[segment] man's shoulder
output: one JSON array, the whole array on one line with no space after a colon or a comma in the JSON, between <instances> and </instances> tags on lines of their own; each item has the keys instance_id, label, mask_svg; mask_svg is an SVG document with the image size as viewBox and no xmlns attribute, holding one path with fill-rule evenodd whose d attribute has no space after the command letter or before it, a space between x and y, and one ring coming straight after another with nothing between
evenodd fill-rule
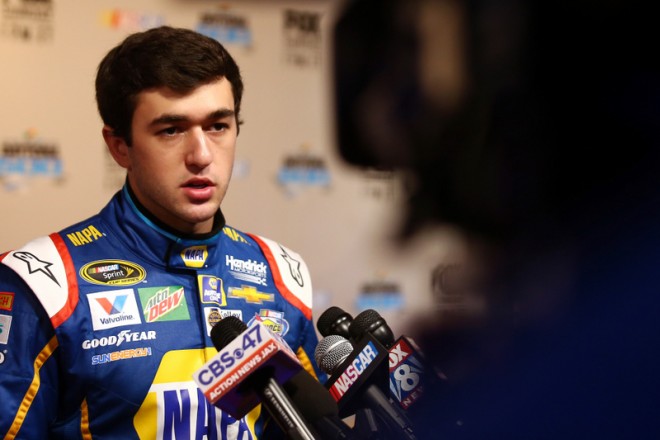
<instances>
[{"instance_id":1,"label":"man's shoulder","mask_svg":"<svg viewBox=\"0 0 660 440\"><path fill-rule=\"evenodd\" d=\"M69 274L72 268L68 254L62 238L59 234L54 234L37 238L17 249L9 252L2 258L2 264L10 269L23 279L37 297L41 303L56 327L71 313L75 302L75 295L69 285L70 281Z\"/></svg>"},{"instance_id":2,"label":"man's shoulder","mask_svg":"<svg viewBox=\"0 0 660 440\"><path fill-rule=\"evenodd\" d=\"M312 285L310 272L303 258L296 252L278 242L268 238L254 234L247 234L259 247L269 264L271 268L274 281L282 295L290 302L300 309L308 318L311 318L312 298Z\"/></svg>"}]
</instances>

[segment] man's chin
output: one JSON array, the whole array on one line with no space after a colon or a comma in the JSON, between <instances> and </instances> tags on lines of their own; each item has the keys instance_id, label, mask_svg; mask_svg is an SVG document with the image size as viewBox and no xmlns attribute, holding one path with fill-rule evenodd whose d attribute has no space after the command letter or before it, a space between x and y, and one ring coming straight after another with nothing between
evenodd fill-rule
<instances>
[{"instance_id":1,"label":"man's chin","mask_svg":"<svg viewBox=\"0 0 660 440\"><path fill-rule=\"evenodd\" d=\"M215 217L218 212L219 208L217 205L211 206L203 206L205 207L198 206L188 212L186 216L186 220L195 230L199 230L201 228L209 230L203 232L208 232L211 230L213 223Z\"/></svg>"}]
</instances>

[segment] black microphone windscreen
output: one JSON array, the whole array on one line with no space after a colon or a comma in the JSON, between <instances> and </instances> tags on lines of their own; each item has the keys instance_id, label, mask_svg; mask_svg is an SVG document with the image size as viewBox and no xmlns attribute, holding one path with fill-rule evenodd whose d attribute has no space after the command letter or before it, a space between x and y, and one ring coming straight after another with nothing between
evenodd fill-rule
<instances>
[{"instance_id":1,"label":"black microphone windscreen","mask_svg":"<svg viewBox=\"0 0 660 440\"><path fill-rule=\"evenodd\" d=\"M248 328L247 325L238 318L234 316L229 316L222 319L212 327L210 336L215 348L219 351L225 347L239 335Z\"/></svg>"},{"instance_id":2,"label":"black microphone windscreen","mask_svg":"<svg viewBox=\"0 0 660 440\"><path fill-rule=\"evenodd\" d=\"M336 306L332 306L322 313L317 320L317 328L322 336L327 336L332 334L336 334L348 338L349 326L352 320L352 316L341 308Z\"/></svg>"},{"instance_id":3,"label":"black microphone windscreen","mask_svg":"<svg viewBox=\"0 0 660 440\"><path fill-rule=\"evenodd\" d=\"M386 322L376 310L371 309L367 309L358 314L351 323L349 329L351 338L354 340L358 340L367 333L372 334L380 343L386 347L391 346L394 341L394 336L392 331Z\"/></svg>"}]
</instances>

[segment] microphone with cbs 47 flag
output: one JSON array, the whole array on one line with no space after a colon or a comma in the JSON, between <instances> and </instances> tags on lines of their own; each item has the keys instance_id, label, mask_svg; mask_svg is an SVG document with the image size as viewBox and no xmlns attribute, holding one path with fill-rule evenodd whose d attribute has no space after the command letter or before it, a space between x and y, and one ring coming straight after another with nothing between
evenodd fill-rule
<instances>
[{"instance_id":1,"label":"microphone with cbs 47 flag","mask_svg":"<svg viewBox=\"0 0 660 440\"><path fill-rule=\"evenodd\" d=\"M439 369L428 362L421 350L412 338L406 336L402 336L395 340L391 329L376 310L368 309L361 312L354 318L349 314L339 307L333 306L320 315L316 325L322 336L338 335L349 339L354 344L366 335L371 335L381 344L388 349L389 369L389 397L407 411L422 397L428 385L437 385L448 380Z\"/></svg>"},{"instance_id":2,"label":"microphone with cbs 47 flag","mask_svg":"<svg viewBox=\"0 0 660 440\"><path fill-rule=\"evenodd\" d=\"M231 316L220 321L212 328L211 338L218 353L196 372L193 378L209 402L236 418L241 418L260 403L281 430L268 429L268 435L277 439L282 433L286 438L298 440L338 440L342 439L349 440L354 438L350 428L339 419L337 405L324 387L304 369L288 344L278 335L273 333L257 319L249 327L239 319Z\"/></svg>"}]
</instances>

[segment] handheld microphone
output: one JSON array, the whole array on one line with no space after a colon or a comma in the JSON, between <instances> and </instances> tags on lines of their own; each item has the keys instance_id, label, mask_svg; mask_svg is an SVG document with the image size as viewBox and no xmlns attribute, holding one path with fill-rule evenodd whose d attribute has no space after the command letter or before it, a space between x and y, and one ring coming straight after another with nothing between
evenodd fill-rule
<instances>
[{"instance_id":1,"label":"handheld microphone","mask_svg":"<svg viewBox=\"0 0 660 440\"><path fill-rule=\"evenodd\" d=\"M332 306L322 313L317 320L317 328L320 334L325 337L331 335L338 335L347 339L351 338L349 331L349 328L353 319L351 315L339 307L335 306Z\"/></svg>"},{"instance_id":2,"label":"handheld microphone","mask_svg":"<svg viewBox=\"0 0 660 440\"><path fill-rule=\"evenodd\" d=\"M422 396L424 392L425 379L427 374L424 358L421 352L413 340L401 335L389 349L389 367L390 393L393 398L403 409L408 410L410 406Z\"/></svg>"},{"instance_id":3,"label":"handheld microphone","mask_svg":"<svg viewBox=\"0 0 660 440\"><path fill-rule=\"evenodd\" d=\"M359 438L340 418L337 404L326 388L316 379L303 369L286 382L283 387L295 405L301 412L304 417L308 421L323 440L351 440Z\"/></svg>"},{"instance_id":4,"label":"handheld microphone","mask_svg":"<svg viewBox=\"0 0 660 440\"><path fill-rule=\"evenodd\" d=\"M389 373L390 395L403 409L407 410L423 395L426 383L438 380L446 380L445 375L429 365L422 352L414 341L406 336L402 336L395 340L391 329L377 311L369 309L357 315L350 325L349 331L353 338L359 338L366 334L370 334L389 349Z\"/></svg>"},{"instance_id":5,"label":"handheld microphone","mask_svg":"<svg viewBox=\"0 0 660 440\"><path fill-rule=\"evenodd\" d=\"M358 340L366 334L370 334L380 342L384 346L388 348L393 344L394 340L393 332L386 322L376 310L370 309L366 309L358 314L349 325L349 333L352 340Z\"/></svg>"},{"instance_id":6,"label":"handheld microphone","mask_svg":"<svg viewBox=\"0 0 660 440\"><path fill-rule=\"evenodd\" d=\"M193 378L208 400L237 419L242 417L261 402L265 408L289 439L312 440L316 438L280 384L285 382L303 369L295 355L285 342L256 319L249 327L238 318L230 316L218 322L211 330L211 339L219 352L195 373Z\"/></svg>"},{"instance_id":7,"label":"handheld microphone","mask_svg":"<svg viewBox=\"0 0 660 440\"><path fill-rule=\"evenodd\" d=\"M354 346L340 335L330 335L320 341L315 351L315 358L319 367L331 375L326 385L331 394L337 402L340 416L345 417L358 413L364 408L372 410L378 419L387 429L383 431L381 438L398 438L415 439L410 422L400 408L393 406L386 396L388 392L388 364L389 354L387 349L375 338L368 333Z\"/></svg>"}]
</instances>

